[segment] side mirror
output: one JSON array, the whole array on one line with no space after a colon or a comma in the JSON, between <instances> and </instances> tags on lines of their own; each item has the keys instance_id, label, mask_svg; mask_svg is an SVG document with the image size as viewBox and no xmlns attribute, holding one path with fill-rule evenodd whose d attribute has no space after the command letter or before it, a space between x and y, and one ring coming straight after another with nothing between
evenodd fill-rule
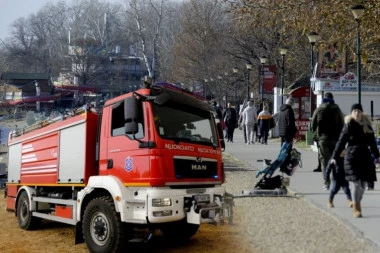
<instances>
[{"instance_id":1,"label":"side mirror","mask_svg":"<svg viewBox=\"0 0 380 253\"><path fill-rule=\"evenodd\" d=\"M124 118L125 122L124 129L126 134L135 134L138 130L138 121L137 123L138 115L138 100L133 96L129 97L124 100Z\"/></svg>"},{"instance_id":2,"label":"side mirror","mask_svg":"<svg viewBox=\"0 0 380 253\"><path fill-rule=\"evenodd\" d=\"M217 130L220 142L220 144L222 151L224 151L226 146L225 145L224 136L221 123L222 122L218 122L217 125Z\"/></svg>"},{"instance_id":3,"label":"side mirror","mask_svg":"<svg viewBox=\"0 0 380 253\"><path fill-rule=\"evenodd\" d=\"M217 122L217 130L219 138L219 139L223 140L224 138L222 127L221 122Z\"/></svg>"},{"instance_id":4,"label":"side mirror","mask_svg":"<svg viewBox=\"0 0 380 253\"><path fill-rule=\"evenodd\" d=\"M136 134L134 133L138 132L138 124L135 122L127 122L129 123L125 123L124 128L125 135L126 134Z\"/></svg>"}]
</instances>

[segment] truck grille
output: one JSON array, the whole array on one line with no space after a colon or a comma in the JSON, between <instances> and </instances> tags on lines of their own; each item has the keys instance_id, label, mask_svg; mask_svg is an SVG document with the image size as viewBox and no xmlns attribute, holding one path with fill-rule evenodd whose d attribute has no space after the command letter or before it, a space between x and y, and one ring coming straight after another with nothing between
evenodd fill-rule
<instances>
[{"instance_id":1,"label":"truck grille","mask_svg":"<svg viewBox=\"0 0 380 253\"><path fill-rule=\"evenodd\" d=\"M176 178L180 179L183 178L209 178L216 179L218 178L217 171L217 160L213 159L202 158L192 157L174 157L174 167Z\"/></svg>"}]
</instances>

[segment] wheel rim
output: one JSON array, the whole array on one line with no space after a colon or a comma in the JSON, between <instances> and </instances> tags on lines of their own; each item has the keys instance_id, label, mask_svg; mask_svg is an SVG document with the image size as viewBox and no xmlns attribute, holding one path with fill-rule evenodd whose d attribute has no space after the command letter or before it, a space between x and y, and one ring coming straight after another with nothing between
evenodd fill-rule
<instances>
[{"instance_id":1,"label":"wheel rim","mask_svg":"<svg viewBox=\"0 0 380 253\"><path fill-rule=\"evenodd\" d=\"M21 205L20 211L19 215L20 213L20 218L22 222L25 222L26 218L27 220L29 208L28 207L28 203L25 201L23 201Z\"/></svg>"},{"instance_id":2,"label":"wheel rim","mask_svg":"<svg viewBox=\"0 0 380 253\"><path fill-rule=\"evenodd\" d=\"M104 214L99 212L96 212L93 216L91 220L91 236L93 240L97 245L101 246L105 245L108 241L109 237L109 224L108 220Z\"/></svg>"}]
</instances>

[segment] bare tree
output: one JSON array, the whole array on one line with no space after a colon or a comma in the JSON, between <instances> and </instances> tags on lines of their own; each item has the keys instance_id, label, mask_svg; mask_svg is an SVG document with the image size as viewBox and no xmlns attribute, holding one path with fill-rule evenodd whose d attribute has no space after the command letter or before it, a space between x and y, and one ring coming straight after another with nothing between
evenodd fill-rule
<instances>
[{"instance_id":1,"label":"bare tree","mask_svg":"<svg viewBox=\"0 0 380 253\"><path fill-rule=\"evenodd\" d=\"M137 39L137 49L142 56L149 75L154 81L157 70L156 67L157 63L158 49L160 45L160 37L166 24L165 23L166 7L167 0L128 0L126 3L126 19L132 18L134 22L134 27L131 23L129 29L135 32Z\"/></svg>"},{"instance_id":2,"label":"bare tree","mask_svg":"<svg viewBox=\"0 0 380 253\"><path fill-rule=\"evenodd\" d=\"M181 14L180 22L182 27L182 30L175 43L175 56L174 60L176 68L176 73L175 77L180 81L188 82L197 79L202 79L213 75L216 77L218 68L222 68L220 63L224 61L219 58L223 55L224 46L227 44L223 41L226 28L225 14L223 6L219 1L213 0L198 1L192 0L184 4Z\"/></svg>"}]
</instances>

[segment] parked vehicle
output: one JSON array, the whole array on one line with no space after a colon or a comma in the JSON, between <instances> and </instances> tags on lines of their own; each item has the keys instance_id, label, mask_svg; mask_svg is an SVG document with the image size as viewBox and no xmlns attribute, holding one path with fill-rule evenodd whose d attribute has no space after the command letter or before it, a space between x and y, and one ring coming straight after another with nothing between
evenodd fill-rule
<instances>
[{"instance_id":1,"label":"parked vehicle","mask_svg":"<svg viewBox=\"0 0 380 253\"><path fill-rule=\"evenodd\" d=\"M215 121L211 106L190 93L169 84L160 83L108 100L100 113L87 107L76 110L73 114L37 123L30 127L11 132L8 142L9 154L7 192L7 210L15 211L20 227L26 230L38 228L39 220L46 219L69 224L76 226L76 243L85 241L91 252L108 252L123 251L127 245L126 241L135 238L141 229L148 232L146 238L150 238L153 229L160 229L164 235L174 240L188 239L196 233L201 223L211 223L220 222L231 218L233 201L222 185L225 179L222 158L222 151L225 146L220 123Z\"/></svg>"}]
</instances>

